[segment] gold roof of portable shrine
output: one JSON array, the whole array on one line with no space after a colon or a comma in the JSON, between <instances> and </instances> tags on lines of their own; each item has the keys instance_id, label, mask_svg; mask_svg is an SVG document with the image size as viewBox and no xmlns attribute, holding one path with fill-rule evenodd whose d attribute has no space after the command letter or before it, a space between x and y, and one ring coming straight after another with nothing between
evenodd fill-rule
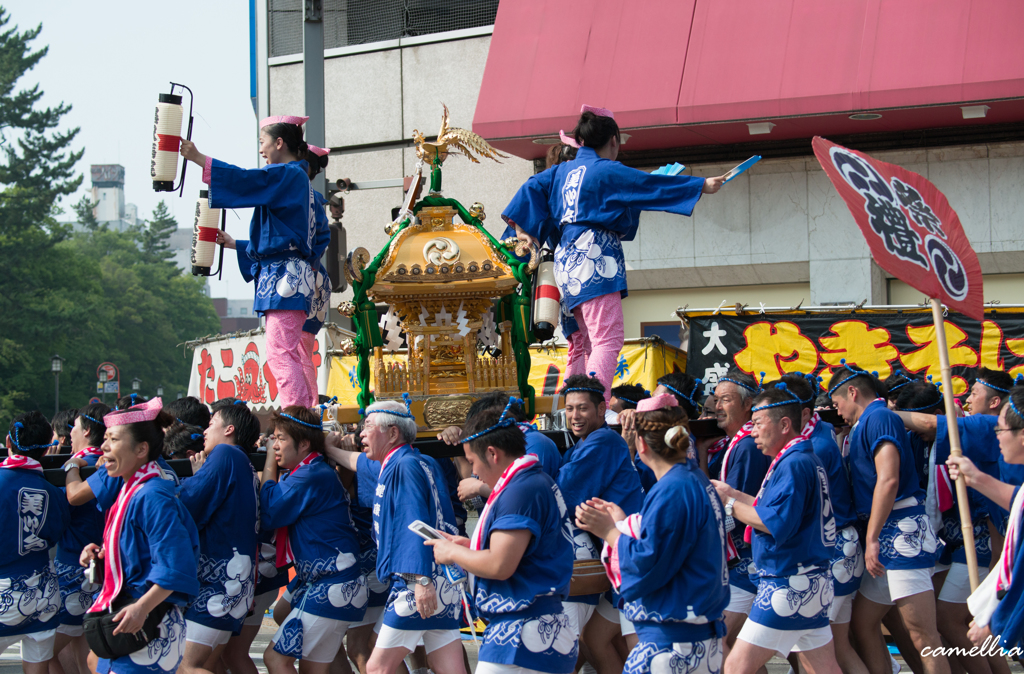
<instances>
[{"instance_id":1,"label":"gold roof of portable shrine","mask_svg":"<svg viewBox=\"0 0 1024 674\"><path fill-rule=\"evenodd\" d=\"M500 297L510 292L518 285L511 269L489 238L475 226L453 221L457 211L449 206L425 206L420 209L414 222L399 232L390 245L387 255L380 265L375 282L367 294L374 300L385 301L414 296L421 298L433 296L453 299L474 296Z\"/></svg>"}]
</instances>

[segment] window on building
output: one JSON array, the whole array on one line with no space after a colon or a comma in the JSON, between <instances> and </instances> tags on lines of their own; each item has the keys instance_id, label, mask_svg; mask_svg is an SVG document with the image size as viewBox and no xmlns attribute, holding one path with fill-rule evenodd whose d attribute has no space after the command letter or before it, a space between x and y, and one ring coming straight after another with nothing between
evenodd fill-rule
<instances>
[{"instance_id":1,"label":"window on building","mask_svg":"<svg viewBox=\"0 0 1024 674\"><path fill-rule=\"evenodd\" d=\"M324 48L333 48L493 25L499 0L323 0L324 12ZM269 0L270 57L302 53L302 12L303 0Z\"/></svg>"},{"instance_id":2,"label":"window on building","mask_svg":"<svg viewBox=\"0 0 1024 674\"><path fill-rule=\"evenodd\" d=\"M229 308L227 308L227 316L231 316L232 314L232 310L229 306Z\"/></svg>"},{"instance_id":3,"label":"window on building","mask_svg":"<svg viewBox=\"0 0 1024 674\"><path fill-rule=\"evenodd\" d=\"M243 307L239 309L239 313L242 317L243 316L247 315L247 309L244 307Z\"/></svg>"}]
</instances>

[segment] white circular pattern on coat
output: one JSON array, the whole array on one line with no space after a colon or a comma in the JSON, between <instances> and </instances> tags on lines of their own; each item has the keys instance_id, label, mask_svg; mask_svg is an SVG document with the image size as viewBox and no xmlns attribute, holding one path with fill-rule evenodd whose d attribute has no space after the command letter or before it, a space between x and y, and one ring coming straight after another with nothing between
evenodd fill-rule
<instances>
[{"instance_id":1,"label":"white circular pattern on coat","mask_svg":"<svg viewBox=\"0 0 1024 674\"><path fill-rule=\"evenodd\" d=\"M576 638L570 628L568 618L563 614L549 615L527 621L523 625L521 635L523 645L531 652L540 653L552 649L561 654L566 655L573 651L576 644Z\"/></svg>"},{"instance_id":2,"label":"white circular pattern on coat","mask_svg":"<svg viewBox=\"0 0 1024 674\"><path fill-rule=\"evenodd\" d=\"M911 558L918 556L922 550L922 544L919 524L914 517L905 517L898 521L897 526L902 533L894 538L893 543L894 548L901 556Z\"/></svg>"}]
</instances>

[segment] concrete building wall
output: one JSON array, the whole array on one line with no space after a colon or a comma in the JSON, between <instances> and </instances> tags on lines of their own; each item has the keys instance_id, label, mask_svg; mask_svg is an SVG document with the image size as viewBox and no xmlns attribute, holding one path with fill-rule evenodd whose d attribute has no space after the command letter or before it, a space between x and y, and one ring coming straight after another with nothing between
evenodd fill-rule
<instances>
[{"instance_id":1,"label":"concrete building wall","mask_svg":"<svg viewBox=\"0 0 1024 674\"><path fill-rule=\"evenodd\" d=\"M449 107L451 126L470 129L490 42L490 35L451 40L440 36L437 42L327 58L325 64L325 101L326 141L332 152L326 173L329 184L344 176L357 182L398 178L412 174L417 160L410 143L414 130L433 137L439 129L444 105ZM485 224L496 237L504 230L499 215L520 186L533 172L533 162L512 157L499 164L486 160L476 165L460 155L451 155L444 164L443 193L468 205L478 201L484 204L488 217ZM351 192L346 198L345 225L349 250L362 246L375 253L388 241L383 228L389 222L391 209L402 204L401 188ZM288 63L269 67L270 114L304 114L302 63ZM334 305L351 296L351 290L331 297Z\"/></svg>"},{"instance_id":2,"label":"concrete building wall","mask_svg":"<svg viewBox=\"0 0 1024 674\"><path fill-rule=\"evenodd\" d=\"M640 323L666 321L677 306L718 306L721 302L765 305L904 302L913 292L888 278L870 259L868 248L846 206L812 155L796 159L764 160L716 195L703 197L691 218L662 213L644 213L636 240L624 244L631 294L624 304L627 337L640 336ZM450 40L443 41L370 51L334 50L325 63L326 137L332 152L326 174L330 183L342 176L356 181L395 178L412 174L416 159L408 143L415 128L429 137L437 132L444 102L449 107L452 125L470 129L490 42L490 35ZM933 181L949 198L996 289L987 289L985 300L1017 301L1024 267L1024 190L1019 189L1024 171L1024 142L873 153L878 158L918 172ZM488 229L497 236L504 229L499 215L519 187L534 171L532 162L513 157L497 164L484 160L479 166L453 154L444 167L444 194L468 205L478 200L486 206ZM345 224L350 250L360 245L375 254L388 240L382 229L402 197L400 188L353 192L346 196ZM268 69L270 114L303 114L302 65L278 57ZM710 177L725 172L732 165L695 165L686 172ZM350 296L350 291L333 297L333 305Z\"/></svg>"},{"instance_id":3,"label":"concrete building wall","mask_svg":"<svg viewBox=\"0 0 1024 674\"><path fill-rule=\"evenodd\" d=\"M644 289L796 283L809 283L808 305L868 301L877 305L888 302L886 276L871 260L869 250L850 212L815 158L764 160L715 195L703 197L691 218L664 213L643 213L637 240L624 244L631 288ZM979 257L984 274L1024 273L1024 192L1018 188L1024 172L1024 143L999 144L874 153L878 159L903 166L928 178L948 197ZM702 165L691 168L694 175L717 176L732 167L725 165ZM1000 298L986 294L986 301Z\"/></svg>"}]
</instances>

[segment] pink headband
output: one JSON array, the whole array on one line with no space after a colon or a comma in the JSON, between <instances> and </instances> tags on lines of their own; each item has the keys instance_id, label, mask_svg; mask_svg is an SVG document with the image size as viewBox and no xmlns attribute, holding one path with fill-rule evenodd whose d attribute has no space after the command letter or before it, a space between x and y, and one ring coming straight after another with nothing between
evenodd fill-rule
<instances>
[{"instance_id":1,"label":"pink headband","mask_svg":"<svg viewBox=\"0 0 1024 674\"><path fill-rule=\"evenodd\" d=\"M564 130L560 130L559 134L562 143L575 148L579 148L579 144L577 143L575 139L567 135Z\"/></svg>"},{"instance_id":2,"label":"pink headband","mask_svg":"<svg viewBox=\"0 0 1024 674\"><path fill-rule=\"evenodd\" d=\"M314 145L307 144L307 149L314 154L321 157L328 155L330 151L329 149L325 149Z\"/></svg>"},{"instance_id":3,"label":"pink headband","mask_svg":"<svg viewBox=\"0 0 1024 674\"><path fill-rule=\"evenodd\" d=\"M260 123L260 129L275 124L290 124L302 127L309 118L310 117L294 116L273 116L263 119Z\"/></svg>"},{"instance_id":4,"label":"pink headband","mask_svg":"<svg viewBox=\"0 0 1024 674\"><path fill-rule=\"evenodd\" d=\"M675 396L670 394L662 394L641 400L637 403L636 412L642 412L651 411L663 408L679 406L679 404Z\"/></svg>"},{"instance_id":5,"label":"pink headband","mask_svg":"<svg viewBox=\"0 0 1024 674\"><path fill-rule=\"evenodd\" d=\"M614 115L613 112L607 109L592 106L584 104L581 108L581 113L590 112L600 117L606 117L614 119Z\"/></svg>"},{"instance_id":6,"label":"pink headband","mask_svg":"<svg viewBox=\"0 0 1024 674\"><path fill-rule=\"evenodd\" d=\"M147 402L136 405L124 410L120 410L109 413L103 417L104 425L108 428L121 425L155 420L162 408L162 399L158 397Z\"/></svg>"}]
</instances>

